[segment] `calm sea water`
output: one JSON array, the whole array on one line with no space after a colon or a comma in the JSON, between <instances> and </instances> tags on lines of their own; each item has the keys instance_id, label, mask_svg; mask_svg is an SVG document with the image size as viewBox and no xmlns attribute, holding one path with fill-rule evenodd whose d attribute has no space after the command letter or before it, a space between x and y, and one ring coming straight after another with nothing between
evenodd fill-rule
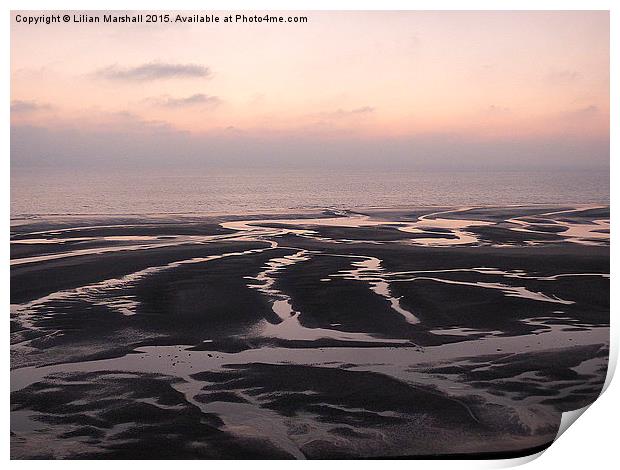
<instances>
[{"instance_id":1,"label":"calm sea water","mask_svg":"<svg viewBox=\"0 0 620 470\"><path fill-rule=\"evenodd\" d=\"M303 171L281 170L215 171L208 173L180 175L126 173L78 173L38 172L19 170L11 174L11 217L16 218L38 215L111 215L179 213L183 214L210 213L240 214L252 212L331 207L347 208L366 207L390 207L432 205L491 205L549 203L568 204L609 203L609 173L605 171L556 171L552 172L516 171L463 171L459 172L421 171Z\"/></svg>"}]
</instances>

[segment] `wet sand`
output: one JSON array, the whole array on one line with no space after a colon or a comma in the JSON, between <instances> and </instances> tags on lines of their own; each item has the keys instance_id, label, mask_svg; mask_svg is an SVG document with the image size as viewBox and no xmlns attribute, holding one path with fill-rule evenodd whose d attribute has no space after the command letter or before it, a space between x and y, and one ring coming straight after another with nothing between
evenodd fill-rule
<instances>
[{"instance_id":1,"label":"wet sand","mask_svg":"<svg viewBox=\"0 0 620 470\"><path fill-rule=\"evenodd\" d=\"M506 456L533 453L554 439L562 412L582 407L594 401L605 379L609 339L609 207L514 207L380 209L244 216L38 219L13 225L11 237L11 458L327 458L429 456Z\"/></svg>"}]
</instances>

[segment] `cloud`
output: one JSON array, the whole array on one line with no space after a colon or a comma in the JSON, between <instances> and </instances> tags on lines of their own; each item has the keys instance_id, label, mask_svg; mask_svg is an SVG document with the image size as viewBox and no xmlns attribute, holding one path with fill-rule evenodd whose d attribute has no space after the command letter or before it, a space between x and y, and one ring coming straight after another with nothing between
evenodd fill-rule
<instances>
[{"instance_id":1,"label":"cloud","mask_svg":"<svg viewBox=\"0 0 620 470\"><path fill-rule=\"evenodd\" d=\"M587 137L575 133L553 136L534 136L526 138L502 137L481 139L468 134L449 133L423 134L397 137L321 136L304 134L268 134L259 130L241 132L228 128L205 133L189 133L166 127L156 122L144 121L130 113L118 113L110 116L102 116L89 126L48 128L29 125L11 125L11 164L13 168L64 168L79 169L134 168L156 172L174 170L189 172L222 168L274 168L317 169L331 168L404 169L443 169L451 171L463 169L562 168L606 168L609 164L609 136ZM116 119L120 122L99 124L104 118Z\"/></svg>"},{"instance_id":2,"label":"cloud","mask_svg":"<svg viewBox=\"0 0 620 470\"><path fill-rule=\"evenodd\" d=\"M10 107L11 113L30 113L43 110L48 110L52 107L48 104L39 103L35 101L17 100L13 100Z\"/></svg>"},{"instance_id":3,"label":"cloud","mask_svg":"<svg viewBox=\"0 0 620 470\"><path fill-rule=\"evenodd\" d=\"M113 65L97 70L94 75L99 78L118 81L141 82L163 79L178 78L210 78L212 73L209 67L197 64L170 64L164 63L152 62L136 66L123 68L116 65Z\"/></svg>"},{"instance_id":4,"label":"cloud","mask_svg":"<svg viewBox=\"0 0 620 470\"><path fill-rule=\"evenodd\" d=\"M374 112L375 108L369 106L365 106L363 107L357 108L350 111L350 113L355 114L361 114L370 113Z\"/></svg>"},{"instance_id":5,"label":"cloud","mask_svg":"<svg viewBox=\"0 0 620 470\"><path fill-rule=\"evenodd\" d=\"M559 112L554 116L556 125L566 133L573 134L594 134L609 139L609 112L606 107L604 109L594 104L590 104L584 106L566 110Z\"/></svg>"},{"instance_id":6,"label":"cloud","mask_svg":"<svg viewBox=\"0 0 620 470\"><path fill-rule=\"evenodd\" d=\"M576 110L572 112L573 115L584 116L591 116L598 113L599 109L598 106L594 105L590 105L585 107Z\"/></svg>"},{"instance_id":7,"label":"cloud","mask_svg":"<svg viewBox=\"0 0 620 470\"><path fill-rule=\"evenodd\" d=\"M76 116L65 119L61 116L57 116L52 123L47 126L50 132L59 132L63 129L73 132L78 132L82 131L86 133L101 134L107 134L121 133L138 135L143 134L149 134L155 132L159 134L164 134L172 132L179 134L185 132L177 129L169 122L160 120L146 119L139 115L127 110L112 111L107 111L96 108L89 108L84 110Z\"/></svg>"},{"instance_id":8,"label":"cloud","mask_svg":"<svg viewBox=\"0 0 620 470\"><path fill-rule=\"evenodd\" d=\"M509 114L511 111L509 107L506 107L492 104L486 108L486 112L493 115L502 115Z\"/></svg>"},{"instance_id":9,"label":"cloud","mask_svg":"<svg viewBox=\"0 0 620 470\"><path fill-rule=\"evenodd\" d=\"M578 72L571 70L553 70L547 74L546 79L550 82L554 84L562 84L574 82L580 78L580 74Z\"/></svg>"},{"instance_id":10,"label":"cloud","mask_svg":"<svg viewBox=\"0 0 620 470\"><path fill-rule=\"evenodd\" d=\"M319 117L330 119L338 119L345 118L358 115L365 115L373 113L375 110L375 108L370 106L365 106L361 107L348 110L339 109L335 111L319 113Z\"/></svg>"},{"instance_id":11,"label":"cloud","mask_svg":"<svg viewBox=\"0 0 620 470\"><path fill-rule=\"evenodd\" d=\"M421 40L419 36L420 35L413 33L409 39L410 46L413 48L416 48L421 44Z\"/></svg>"},{"instance_id":12,"label":"cloud","mask_svg":"<svg viewBox=\"0 0 620 470\"><path fill-rule=\"evenodd\" d=\"M182 98L177 98L169 97L162 99L157 99L153 100L156 105L171 108L178 108L194 106L202 106L215 107L221 104L222 100L218 97L204 94L195 94L190 96Z\"/></svg>"},{"instance_id":13,"label":"cloud","mask_svg":"<svg viewBox=\"0 0 620 470\"><path fill-rule=\"evenodd\" d=\"M579 108L566 111L560 116L566 120L581 121L585 119L592 119L600 115L600 110L598 106L593 104Z\"/></svg>"}]
</instances>

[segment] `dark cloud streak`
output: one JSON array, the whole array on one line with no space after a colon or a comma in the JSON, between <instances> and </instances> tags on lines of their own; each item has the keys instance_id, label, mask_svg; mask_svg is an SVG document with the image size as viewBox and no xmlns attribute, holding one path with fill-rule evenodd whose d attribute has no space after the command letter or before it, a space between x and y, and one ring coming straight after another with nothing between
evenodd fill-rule
<instances>
[{"instance_id":1,"label":"dark cloud streak","mask_svg":"<svg viewBox=\"0 0 620 470\"><path fill-rule=\"evenodd\" d=\"M158 105L169 108L178 108L198 106L216 107L222 103L222 101L219 97L202 94L196 94L182 98L171 98L171 97L153 101Z\"/></svg>"},{"instance_id":2,"label":"dark cloud streak","mask_svg":"<svg viewBox=\"0 0 620 470\"><path fill-rule=\"evenodd\" d=\"M211 70L207 66L196 64L173 64L153 62L131 67L120 67L117 65L113 65L97 70L93 75L98 78L116 81L139 82L176 78L210 78L212 74Z\"/></svg>"},{"instance_id":3,"label":"dark cloud streak","mask_svg":"<svg viewBox=\"0 0 620 470\"><path fill-rule=\"evenodd\" d=\"M10 109L12 113L29 113L44 110L48 110L52 107L48 104L44 104L33 101L19 100L12 100Z\"/></svg>"},{"instance_id":4,"label":"dark cloud streak","mask_svg":"<svg viewBox=\"0 0 620 470\"><path fill-rule=\"evenodd\" d=\"M318 116L322 118L333 119L338 119L350 117L354 116L367 115L375 112L375 108L370 106L364 106L356 108L350 110L338 109L336 111L319 113Z\"/></svg>"},{"instance_id":5,"label":"dark cloud streak","mask_svg":"<svg viewBox=\"0 0 620 470\"><path fill-rule=\"evenodd\" d=\"M558 84L572 83L581 78L581 76L579 72L571 70L553 70L547 74L546 79L550 82L557 85Z\"/></svg>"},{"instance_id":6,"label":"dark cloud streak","mask_svg":"<svg viewBox=\"0 0 620 470\"><path fill-rule=\"evenodd\" d=\"M155 123L136 120L132 126L124 125L112 128L105 126L90 130L65 128L51 129L29 126L12 126L11 131L11 164L13 168L61 168L82 169L134 167L156 171L173 168L188 171L227 167L242 168L262 167L269 168L366 168L379 169L402 168L425 168L446 170L477 169L542 168L609 168L609 136L587 138L576 136L537 136L519 139L509 138L482 139L460 134L422 134L405 137L364 138L354 137L326 138L304 135L274 135L225 129L205 134L195 134L160 127Z\"/></svg>"}]
</instances>

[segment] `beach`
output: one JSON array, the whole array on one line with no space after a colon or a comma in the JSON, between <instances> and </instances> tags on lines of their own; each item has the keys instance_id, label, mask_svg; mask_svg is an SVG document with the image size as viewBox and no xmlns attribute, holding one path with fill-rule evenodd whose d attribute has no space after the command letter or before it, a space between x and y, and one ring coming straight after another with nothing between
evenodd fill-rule
<instances>
[{"instance_id":1,"label":"beach","mask_svg":"<svg viewBox=\"0 0 620 470\"><path fill-rule=\"evenodd\" d=\"M609 207L603 204L333 209L329 208L246 215L55 216L15 218L11 231L11 458L334 458L508 456L532 454L553 442L563 412L583 407L596 399L605 380L609 346Z\"/></svg>"}]
</instances>

